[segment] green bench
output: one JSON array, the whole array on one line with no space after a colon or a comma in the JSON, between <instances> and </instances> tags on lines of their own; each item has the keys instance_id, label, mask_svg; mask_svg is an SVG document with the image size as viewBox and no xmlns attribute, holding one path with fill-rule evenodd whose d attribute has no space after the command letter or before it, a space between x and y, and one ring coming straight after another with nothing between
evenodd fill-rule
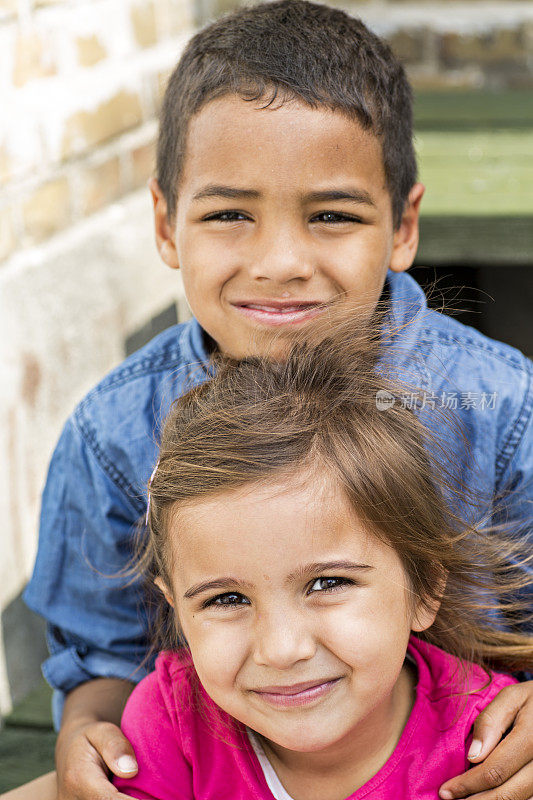
<instances>
[{"instance_id":1,"label":"green bench","mask_svg":"<svg viewBox=\"0 0 533 800\"><path fill-rule=\"evenodd\" d=\"M54 750L56 737L52 728L51 711L51 690L44 681L25 698L3 722L3 726L0 730L0 794L33 779L54 769Z\"/></svg>"},{"instance_id":2,"label":"green bench","mask_svg":"<svg viewBox=\"0 0 533 800\"><path fill-rule=\"evenodd\" d=\"M523 90L494 92L467 90L450 92L417 92L415 104L415 127L421 179L428 188L422 204L421 240L417 263L431 266L450 265L533 265L533 92Z\"/></svg>"}]
</instances>

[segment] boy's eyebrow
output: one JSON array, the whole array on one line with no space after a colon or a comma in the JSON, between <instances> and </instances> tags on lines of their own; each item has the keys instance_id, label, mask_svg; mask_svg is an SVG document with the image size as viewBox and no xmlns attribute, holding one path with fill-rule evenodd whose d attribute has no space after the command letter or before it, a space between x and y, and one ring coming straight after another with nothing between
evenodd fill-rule
<instances>
[{"instance_id":1,"label":"boy's eyebrow","mask_svg":"<svg viewBox=\"0 0 533 800\"><path fill-rule=\"evenodd\" d=\"M309 193L304 196L304 200L308 202L332 201L339 200L345 200L369 206L375 208L376 205L371 196L366 190L355 188L347 188L342 190L328 189Z\"/></svg>"},{"instance_id":2,"label":"boy's eyebrow","mask_svg":"<svg viewBox=\"0 0 533 800\"><path fill-rule=\"evenodd\" d=\"M350 187L344 189L331 189L319 190L307 193L302 198L304 202L341 201L348 201L353 202L359 205L367 205L375 209L376 205L371 196L366 190ZM215 184L209 184L194 194L192 200L195 201L210 198L239 199L259 199L261 196L261 192L253 189L247 189Z\"/></svg>"},{"instance_id":3,"label":"boy's eyebrow","mask_svg":"<svg viewBox=\"0 0 533 800\"><path fill-rule=\"evenodd\" d=\"M188 589L183 596L186 600L194 597L201 593L212 590L226 590L231 589L234 591L242 589L251 589L253 585L246 581L242 581L233 577L229 576L211 580L199 582Z\"/></svg>"},{"instance_id":4,"label":"boy's eyebrow","mask_svg":"<svg viewBox=\"0 0 533 800\"><path fill-rule=\"evenodd\" d=\"M257 199L262 195L258 190L248 189L244 189L222 185L213 184L207 186L195 193L192 199L194 201L209 198L217 197L229 199Z\"/></svg>"}]
</instances>

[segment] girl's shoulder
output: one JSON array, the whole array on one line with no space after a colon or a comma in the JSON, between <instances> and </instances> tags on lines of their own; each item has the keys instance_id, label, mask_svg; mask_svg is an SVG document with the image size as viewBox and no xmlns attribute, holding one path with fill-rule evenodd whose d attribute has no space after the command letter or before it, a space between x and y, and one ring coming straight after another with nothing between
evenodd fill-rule
<instances>
[{"instance_id":1,"label":"girl's shoulder","mask_svg":"<svg viewBox=\"0 0 533 800\"><path fill-rule=\"evenodd\" d=\"M408 652L416 665L418 674L417 693L425 696L428 703L439 708L439 713L447 717L446 708L450 716L460 712L461 716L476 714L493 700L504 687L518 682L512 675L486 670L474 663L461 661L438 647L415 637L411 637Z\"/></svg>"},{"instance_id":2,"label":"girl's shoulder","mask_svg":"<svg viewBox=\"0 0 533 800\"><path fill-rule=\"evenodd\" d=\"M415 667L418 674L413 708L396 748L390 759L354 798L415 797L421 800L433 800L437 795L437 787L468 768L467 752L472 741L472 724L479 713L503 687L516 681L511 676L495 673L488 673L476 665L468 663L464 665L457 659L437 647L412 636L408 648L408 659Z\"/></svg>"},{"instance_id":3,"label":"girl's shoulder","mask_svg":"<svg viewBox=\"0 0 533 800\"><path fill-rule=\"evenodd\" d=\"M196 674L190 653L185 647L175 651L162 651L157 657L152 679L157 685L157 689L168 708L182 715L193 708L193 700L200 692L200 684Z\"/></svg>"},{"instance_id":4,"label":"girl's shoulder","mask_svg":"<svg viewBox=\"0 0 533 800\"><path fill-rule=\"evenodd\" d=\"M240 726L209 697L198 678L190 653L185 647L175 651L163 651L157 657L152 678L157 684L157 691L166 709L166 713L175 728L180 731L181 737L187 747L194 748L196 742L208 739L223 741L231 746L241 743L243 733Z\"/></svg>"},{"instance_id":5,"label":"girl's shoulder","mask_svg":"<svg viewBox=\"0 0 533 800\"><path fill-rule=\"evenodd\" d=\"M184 647L174 651L166 650L159 653L155 662L155 672L159 680L164 685L170 682L186 683L191 680L191 670L194 671L194 668L190 651Z\"/></svg>"},{"instance_id":6,"label":"girl's shoulder","mask_svg":"<svg viewBox=\"0 0 533 800\"><path fill-rule=\"evenodd\" d=\"M137 725L144 725L148 717L153 724L161 724L165 719L167 724L171 724L175 727L179 722L179 718L187 714L193 694L192 690L194 667L187 651L170 652L164 651L157 656L154 670L144 677L136 686L127 701L122 720L122 726Z\"/></svg>"}]
</instances>

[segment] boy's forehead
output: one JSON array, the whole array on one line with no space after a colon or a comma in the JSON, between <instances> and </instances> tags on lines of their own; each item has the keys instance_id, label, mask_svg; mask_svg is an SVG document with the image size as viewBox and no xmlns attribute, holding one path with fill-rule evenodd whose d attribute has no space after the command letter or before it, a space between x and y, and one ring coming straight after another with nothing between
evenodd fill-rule
<instances>
[{"instance_id":1,"label":"boy's forehead","mask_svg":"<svg viewBox=\"0 0 533 800\"><path fill-rule=\"evenodd\" d=\"M364 130L358 121L341 112L322 107L315 108L296 100L288 100L282 104L263 108L260 101L246 101L236 95L228 95L209 102L192 118L189 124L181 189L186 188L195 197L203 186L211 182L230 181L231 185L246 186L251 180L256 185L264 184L278 190L298 192L300 186L314 185L327 187L350 179L373 186L373 191L387 191L383 165L381 142L371 131Z\"/></svg>"}]
</instances>

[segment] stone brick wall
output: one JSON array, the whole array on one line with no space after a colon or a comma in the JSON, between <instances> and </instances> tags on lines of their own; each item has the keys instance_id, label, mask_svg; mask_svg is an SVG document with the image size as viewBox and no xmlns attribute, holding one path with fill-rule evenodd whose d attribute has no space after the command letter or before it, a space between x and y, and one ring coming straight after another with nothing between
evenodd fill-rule
<instances>
[{"instance_id":1,"label":"stone brick wall","mask_svg":"<svg viewBox=\"0 0 533 800\"><path fill-rule=\"evenodd\" d=\"M0 5L0 90L3 112L0 119L0 164L2 232L0 258L5 259L17 248L35 245L138 187L143 186L150 171L155 116L162 83L193 20L189 0L1 0Z\"/></svg>"},{"instance_id":2,"label":"stone brick wall","mask_svg":"<svg viewBox=\"0 0 533 800\"><path fill-rule=\"evenodd\" d=\"M38 659L32 659L32 637L9 636L25 622L19 595L29 575L35 554L40 494L50 454L64 421L84 392L125 355L127 341L170 304L179 304L182 319L186 313L178 276L161 264L153 243L150 202L146 182L153 169L153 144L162 87L194 25L193 0L0 0L0 512L3 522L0 538L0 714L5 713L38 676Z\"/></svg>"}]
</instances>

